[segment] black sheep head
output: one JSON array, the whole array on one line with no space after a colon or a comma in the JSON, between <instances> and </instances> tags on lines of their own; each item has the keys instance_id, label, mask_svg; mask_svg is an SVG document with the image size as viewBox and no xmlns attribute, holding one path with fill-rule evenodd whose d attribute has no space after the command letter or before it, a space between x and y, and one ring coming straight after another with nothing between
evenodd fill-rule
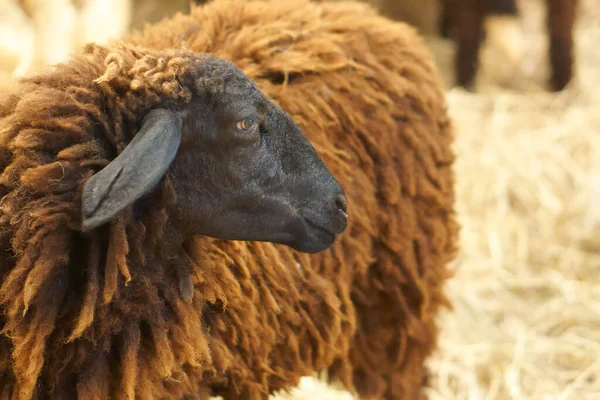
<instances>
[{"instance_id":1,"label":"black sheep head","mask_svg":"<svg viewBox=\"0 0 600 400\"><path fill-rule=\"evenodd\" d=\"M347 225L347 202L343 189L329 171L301 130L283 110L268 99L246 75L232 63L215 57L208 57L197 72L195 95L183 109L155 108L144 116L140 129L128 146L107 166L85 182L83 197L83 230L93 229L109 221L125 208L152 190L167 172L171 176L177 199L170 211L173 219L185 235L203 235L226 240L264 241L288 245L302 252L313 253L330 248L336 235L343 232Z\"/></svg>"}]
</instances>

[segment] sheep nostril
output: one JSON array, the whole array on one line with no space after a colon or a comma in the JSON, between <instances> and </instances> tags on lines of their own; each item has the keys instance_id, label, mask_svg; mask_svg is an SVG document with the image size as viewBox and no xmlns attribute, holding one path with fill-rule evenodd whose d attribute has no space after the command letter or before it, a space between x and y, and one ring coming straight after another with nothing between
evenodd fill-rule
<instances>
[{"instance_id":1,"label":"sheep nostril","mask_svg":"<svg viewBox=\"0 0 600 400\"><path fill-rule=\"evenodd\" d=\"M343 194L338 194L335 199L335 204L337 208L345 214L347 214L348 203L347 200L346 196Z\"/></svg>"}]
</instances>

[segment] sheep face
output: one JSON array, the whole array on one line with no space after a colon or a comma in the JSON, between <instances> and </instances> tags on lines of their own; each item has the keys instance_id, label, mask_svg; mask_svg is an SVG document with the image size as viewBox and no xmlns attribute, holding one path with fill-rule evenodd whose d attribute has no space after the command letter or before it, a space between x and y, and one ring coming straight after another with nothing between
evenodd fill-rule
<instances>
[{"instance_id":1,"label":"sheep face","mask_svg":"<svg viewBox=\"0 0 600 400\"><path fill-rule=\"evenodd\" d=\"M284 111L263 95L254 83L233 66L220 60L215 60L215 75L205 72L200 95L182 115L183 124L181 145L171 168L178 201L172 212L184 232L225 239L266 241L288 245L305 252L321 251L332 245L335 235L344 231L347 221L345 196L341 187L328 170L300 129Z\"/></svg>"},{"instance_id":2,"label":"sheep face","mask_svg":"<svg viewBox=\"0 0 600 400\"><path fill-rule=\"evenodd\" d=\"M101 223L154 187L166 172L171 176L177 201L169 212L184 235L204 235L226 240L264 241L287 245L303 252L312 253L324 250L331 246L336 235L344 231L347 224L347 204L343 189L329 171L301 130L283 110L266 97L250 79L231 63L211 57L199 67L195 81L195 95L189 105L177 110L155 109L146 116L140 130L129 146L108 166L88 180L86 190L89 194L87 202L84 191L84 228L89 229ZM108 203L109 208L102 212L102 203Z\"/></svg>"}]
</instances>

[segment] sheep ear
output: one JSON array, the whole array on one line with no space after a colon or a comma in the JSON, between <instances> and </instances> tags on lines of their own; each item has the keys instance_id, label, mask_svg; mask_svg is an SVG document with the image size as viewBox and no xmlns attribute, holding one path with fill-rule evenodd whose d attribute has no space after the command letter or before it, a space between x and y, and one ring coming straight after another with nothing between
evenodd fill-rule
<instances>
[{"instance_id":1,"label":"sheep ear","mask_svg":"<svg viewBox=\"0 0 600 400\"><path fill-rule=\"evenodd\" d=\"M82 231L89 231L107 222L117 214L156 186L168 169L174 158L180 145L182 122L179 116L173 112L163 109L156 109L149 112L142 122L141 129L133 139L119 155L104 168L87 180L83 187L82 206Z\"/></svg>"}]
</instances>

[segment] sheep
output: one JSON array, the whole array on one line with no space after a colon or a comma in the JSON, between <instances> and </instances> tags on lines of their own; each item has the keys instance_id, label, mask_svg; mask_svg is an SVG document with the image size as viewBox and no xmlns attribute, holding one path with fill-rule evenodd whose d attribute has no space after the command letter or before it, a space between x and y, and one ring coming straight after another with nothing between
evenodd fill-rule
<instances>
[{"instance_id":1,"label":"sheep","mask_svg":"<svg viewBox=\"0 0 600 400\"><path fill-rule=\"evenodd\" d=\"M482 37L483 21L485 14L516 16L518 12L516 0L444 0L444 13L449 36L456 42L457 50L454 63L456 68L455 75L457 84L466 88L472 88L478 66L479 49ZM551 91L562 91L573 78L573 66L575 62L573 47L573 30L576 22L577 0L546 0L547 12L546 25L549 35L549 57L551 69L550 86Z\"/></svg>"},{"instance_id":2,"label":"sheep","mask_svg":"<svg viewBox=\"0 0 600 400\"><path fill-rule=\"evenodd\" d=\"M68 269L68 259L81 259L86 254L68 246L87 239L91 257L101 257L91 244L100 234L87 234L111 222L106 269L112 262L128 282L141 267L152 267L151 245L139 265L120 259L127 254L125 236L141 232L127 232L128 224L134 224L136 219L122 213L153 191L170 169L160 189L175 199L162 212L169 212L167 222L141 205L130 211L140 217L145 215L167 224L164 229L176 229L172 243L162 243L157 252L178 257L176 246L182 246L183 238L202 235L229 240L257 240L285 244L303 252L317 252L331 246L335 236L345 230L347 222L345 194L296 125L281 109L265 98L254 84L229 62L184 51L149 52L130 46L121 46L112 51L91 47L87 49L87 59L77 60L51 74L27 80L31 85L15 103L8 101L8 116L3 119L3 145L12 160L3 170L2 185L9 191L3 195L2 222L4 227L11 230L12 250L17 258L0 289L8 317L3 331L26 336L15 341L14 354L33 344L40 346L44 336L19 330L20 325L31 323L26 316L53 326L58 313L57 303L44 303L49 295L61 296L57 282L39 282L39 273L47 278L51 268ZM40 355L32 350L27 366L15 364L17 394L25 398L31 395L33 380L24 373L35 367ZM125 71L114 72L115 64L96 80L101 86L93 88L91 78L97 76L102 61L119 56L128 69L138 69L139 78L131 79ZM171 268L178 269L182 297L191 300L193 291L188 265L180 259ZM120 104L112 104L101 97L112 91L115 96L127 78L130 90ZM105 270L104 303L110 302L117 281ZM81 119L88 113L105 124L95 136ZM54 118L34 115L54 105ZM60 90L54 81L60 73L67 76L59 83L67 90ZM70 279L66 271L56 271L57 278ZM105 118L100 111L105 106L112 118ZM131 285L131 291L140 290L141 282ZM50 127L53 119L60 127L58 132ZM82 185L80 199L72 190ZM82 236L71 238L78 226ZM78 326L67 341L79 335ZM27 126L16 125L20 119L28 121ZM43 264L36 264L35 257L44 257ZM155 201L145 207L159 207ZM139 124L137 133L129 132ZM115 150L118 155L108 162ZM12 292L22 289L22 296ZM44 151L51 151L50 160Z\"/></svg>"},{"instance_id":3,"label":"sheep","mask_svg":"<svg viewBox=\"0 0 600 400\"><path fill-rule=\"evenodd\" d=\"M0 100L1 199L0 203L1 283L0 385L4 398L27 399L35 397L80 399L117 398L205 399L214 394L228 399L260 399L277 390L293 388L301 377L320 371L365 398L417 399L426 376L424 363L437 343L436 315L450 305L443 288L451 274L447 264L456 256L458 228L454 211L452 129L440 80L431 56L413 28L379 17L372 8L360 3L315 4L302 0L296 2L217 0L149 27L109 46L87 45L79 56L45 74L22 79L20 91ZM179 152L156 188L134 202L159 176L173 153L171 145L155 145L160 166L152 168L140 152L130 151L148 176L132 190L100 201L110 179L132 179L126 163L116 161L133 144L135 130L168 143L179 117L183 122L180 148L194 149L189 126L207 130L223 93L204 73L254 84L277 106L263 102L280 117L273 128L287 127L289 133L260 143L288 156L287 162L264 158L213 143L202 156L189 161ZM290 227L286 207L301 200L314 213L323 212L319 225L339 234L331 246L332 234L313 228L322 239L303 238L303 229ZM149 109L167 109L163 136L146 127ZM201 174L212 182L202 198L196 196ZM287 152L302 142L302 131L326 167L304 142L304 151ZM285 210L269 207L263 185L273 185L270 199ZM248 197L239 199L226 187L248 188ZM297 171L293 180L281 182L282 169ZM239 121L247 109L230 109ZM253 135L239 137L250 149ZM244 80L227 62L243 71ZM203 206L221 213L202 213ZM196 103L197 90L206 94Z\"/></svg>"}]
</instances>

